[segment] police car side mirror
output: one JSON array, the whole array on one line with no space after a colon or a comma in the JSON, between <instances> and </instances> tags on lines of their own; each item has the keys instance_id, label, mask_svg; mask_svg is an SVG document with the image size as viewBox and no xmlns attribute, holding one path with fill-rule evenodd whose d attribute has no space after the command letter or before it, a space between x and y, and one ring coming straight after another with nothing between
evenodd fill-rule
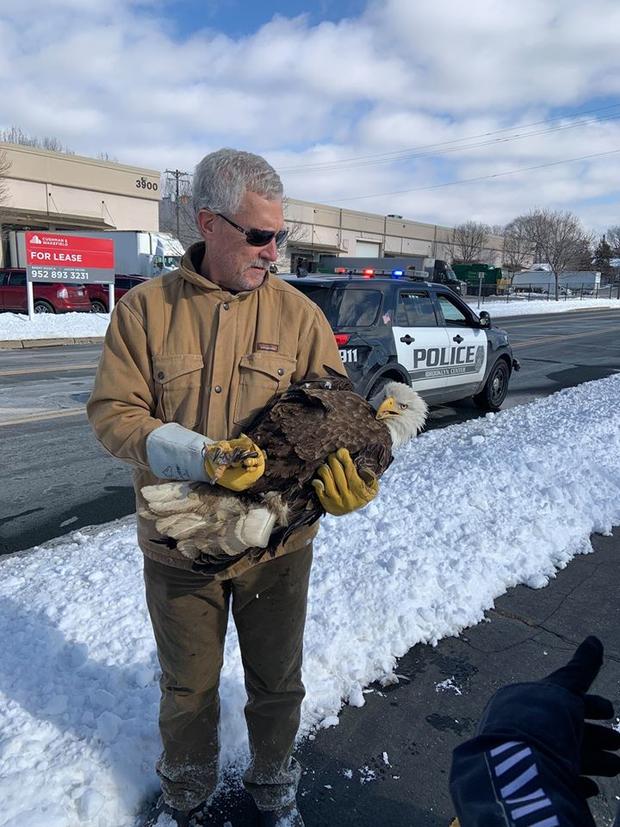
<instances>
[{"instance_id":1,"label":"police car side mirror","mask_svg":"<svg viewBox=\"0 0 620 827\"><path fill-rule=\"evenodd\" d=\"M490 314L486 311L481 311L479 314L479 324L480 328L491 328L491 319Z\"/></svg>"}]
</instances>

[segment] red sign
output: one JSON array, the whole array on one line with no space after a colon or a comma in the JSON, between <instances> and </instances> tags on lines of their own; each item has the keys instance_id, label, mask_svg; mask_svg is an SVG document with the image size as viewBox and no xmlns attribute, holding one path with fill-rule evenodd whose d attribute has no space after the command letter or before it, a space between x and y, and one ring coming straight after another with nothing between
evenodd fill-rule
<instances>
[{"instance_id":1,"label":"red sign","mask_svg":"<svg viewBox=\"0 0 620 827\"><path fill-rule=\"evenodd\" d=\"M57 234L28 231L25 235L26 259L28 278L33 281L67 281L114 282L114 243L112 239Z\"/></svg>"},{"instance_id":2,"label":"red sign","mask_svg":"<svg viewBox=\"0 0 620 827\"><path fill-rule=\"evenodd\" d=\"M108 269L114 269L114 242L110 239L83 237L41 233L31 231L25 233L27 264L33 266L44 265L57 267L74 266Z\"/></svg>"}]
</instances>

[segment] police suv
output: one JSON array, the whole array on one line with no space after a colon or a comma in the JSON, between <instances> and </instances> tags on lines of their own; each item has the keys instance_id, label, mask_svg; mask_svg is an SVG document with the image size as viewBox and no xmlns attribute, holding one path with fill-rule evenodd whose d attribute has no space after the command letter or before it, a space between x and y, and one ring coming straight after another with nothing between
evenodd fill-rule
<instances>
[{"instance_id":1,"label":"police suv","mask_svg":"<svg viewBox=\"0 0 620 827\"><path fill-rule=\"evenodd\" d=\"M399 277L354 276L348 275L285 279L321 307L333 329L343 362L359 394L370 399L390 380L408 383L432 406L472 397L480 409L498 411L506 398L511 371L520 369L514 356L506 332L492 325L489 314L483 311L479 316L461 298L445 285Z\"/></svg>"}]
</instances>

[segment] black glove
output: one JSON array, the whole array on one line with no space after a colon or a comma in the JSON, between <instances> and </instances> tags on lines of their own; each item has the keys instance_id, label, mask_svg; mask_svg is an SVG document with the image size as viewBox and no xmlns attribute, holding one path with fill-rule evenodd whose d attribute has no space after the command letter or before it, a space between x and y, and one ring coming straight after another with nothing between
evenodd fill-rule
<instances>
[{"instance_id":1,"label":"black glove","mask_svg":"<svg viewBox=\"0 0 620 827\"><path fill-rule=\"evenodd\" d=\"M587 803L587 797L598 794L598 786L588 775L614 776L620 773L620 757L612 751L620 748L620 732L588 721L613 718L614 711L610 700L587 692L602 666L603 646L596 637L587 637L566 665L539 681L503 686L489 701L479 726L477 735L454 750L450 784L453 800L462 827L522 827L537 823L555 823L567 827L596 827ZM530 807L531 813L525 815L522 807Z\"/></svg>"},{"instance_id":2,"label":"black glove","mask_svg":"<svg viewBox=\"0 0 620 827\"><path fill-rule=\"evenodd\" d=\"M587 776L596 775L613 777L620 773L620 757L609 750L620 750L620 733L610 728L587 722L587 719L598 720L607 720L614 717L613 703L600 695L586 694L601 668L603 661L603 646L600 640L593 636L589 636L580 645L571 659L567 664L549 675L541 681L561 687L576 695L583 702L583 727L581 737L580 762L580 774L577 784L578 790L585 798L599 794L598 784Z\"/></svg>"}]
</instances>

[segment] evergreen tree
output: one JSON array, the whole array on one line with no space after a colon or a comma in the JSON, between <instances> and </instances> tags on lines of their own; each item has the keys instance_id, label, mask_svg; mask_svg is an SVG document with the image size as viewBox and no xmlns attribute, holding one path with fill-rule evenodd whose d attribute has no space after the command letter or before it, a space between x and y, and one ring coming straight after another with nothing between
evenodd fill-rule
<instances>
[{"instance_id":1,"label":"evergreen tree","mask_svg":"<svg viewBox=\"0 0 620 827\"><path fill-rule=\"evenodd\" d=\"M594 262L596 269L600 271L602 276L605 280L609 280L612 275L612 270L610 260L613 256L613 252L611 247L607 241L605 235L603 235L600 240L596 248L594 256Z\"/></svg>"}]
</instances>

